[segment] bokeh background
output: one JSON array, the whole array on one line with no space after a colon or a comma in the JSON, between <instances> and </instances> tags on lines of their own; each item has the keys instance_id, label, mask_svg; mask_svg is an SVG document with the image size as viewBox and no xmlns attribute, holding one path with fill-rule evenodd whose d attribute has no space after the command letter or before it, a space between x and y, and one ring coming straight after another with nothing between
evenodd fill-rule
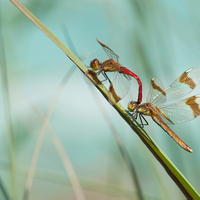
<instances>
[{"instance_id":1,"label":"bokeh background","mask_svg":"<svg viewBox=\"0 0 200 200\"><path fill-rule=\"evenodd\" d=\"M131 177L130 172L122 156L113 136L113 131L120 136L122 143L129 155L138 178L142 193L144 199L185 199L184 195L174 183L162 167L143 144L138 137L111 106L93 86L86 83L82 73L54 43L47 37L8 0L0 0L1 24L1 56L0 129L0 199L6 199L14 196L18 199L23 199L27 176L42 123L43 114L45 114L56 91L66 74L67 80L50 117L48 129L45 133L37 162L32 184L28 194L30 200L78 199L99 200L138 199L137 189ZM120 57L120 63L138 75L143 83L144 103L150 86L150 79L155 76L162 80L164 86L168 86L186 70L192 67L200 67L200 2L195 0L191 1L179 0L175 1L169 0L157 1L141 0L129 0L125 1L115 0L35 0L27 1L23 0L22 3L64 43L71 49L78 56L87 55L83 62L87 67L92 59L97 58L102 61L109 59L95 39L99 39L117 53ZM172 130L195 151L191 154L182 149L156 124L149 118L147 118L150 125L145 129L196 190L200 193L200 125L200 117L188 123L171 126ZM130 100L137 100L138 84L133 80L131 89L128 94L121 102L124 108ZM73 169L78 179L85 197L77 197L75 188L71 182L71 175L74 181ZM65 157L61 159L56 148L55 142L59 139L62 144L69 160ZM73 170L66 171L63 162L71 163ZM16 177L16 195L13 194L13 181L12 177ZM192 94L200 94L200 86L198 86ZM47 134L53 130L55 135L53 139ZM9 144L11 132L14 136L13 143ZM11 149L15 150L13 157L9 153ZM8 88L4 87L7 76ZM5 93L9 92L9 101ZM11 167L14 162L15 170ZM60 142L57 146L61 146Z\"/></svg>"}]
</instances>

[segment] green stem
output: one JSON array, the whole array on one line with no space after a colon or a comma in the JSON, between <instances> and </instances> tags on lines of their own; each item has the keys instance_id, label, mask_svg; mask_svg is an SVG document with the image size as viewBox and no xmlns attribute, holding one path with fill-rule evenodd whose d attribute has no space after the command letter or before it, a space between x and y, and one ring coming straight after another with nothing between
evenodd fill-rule
<instances>
[{"instance_id":1,"label":"green stem","mask_svg":"<svg viewBox=\"0 0 200 200\"><path fill-rule=\"evenodd\" d=\"M164 168L169 175L181 190L185 196L189 199L199 199L200 197L199 195L181 173L173 164L167 157L157 146L144 130L140 128L138 124L136 122L132 122L130 118L128 116L125 111L125 108L119 103L113 106L122 117L131 127L136 133L139 136L142 141ZM9 0L26 16L41 30L67 55L79 68L84 74L87 70L86 66L66 47L65 46L56 36L52 33L29 11L18 1L16 0ZM108 95L107 90L103 85L95 85L97 89L101 92L106 99L108 99ZM94 84L94 80L90 77L90 78Z\"/></svg>"}]
</instances>

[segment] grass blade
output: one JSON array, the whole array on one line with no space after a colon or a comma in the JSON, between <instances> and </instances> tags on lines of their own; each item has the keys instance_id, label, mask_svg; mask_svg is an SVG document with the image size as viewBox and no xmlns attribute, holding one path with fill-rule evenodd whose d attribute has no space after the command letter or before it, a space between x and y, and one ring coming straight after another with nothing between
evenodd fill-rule
<instances>
[{"instance_id":1,"label":"grass blade","mask_svg":"<svg viewBox=\"0 0 200 200\"><path fill-rule=\"evenodd\" d=\"M12 195L15 200L16 198L16 177L15 160L14 141L14 133L12 121L10 104L10 100L9 89L8 80L6 63L5 58L5 54L3 42L3 38L0 32L0 42L1 46L0 51L0 58L1 64L0 62L1 70L2 83L3 99L3 104L5 116L6 129L8 140L8 148L10 164L10 179Z\"/></svg>"},{"instance_id":2,"label":"grass blade","mask_svg":"<svg viewBox=\"0 0 200 200\"><path fill-rule=\"evenodd\" d=\"M66 151L62 143L59 138L56 134L52 126L51 126L49 122L47 125L47 131L62 161L66 171L68 175L72 186L74 190L75 195L77 200L85 200L85 198L79 181L74 168ZM35 112L41 120L42 121L43 121L45 116L44 115L40 109L32 102L28 99L26 98L27 101L30 106ZM62 82L59 86L60 89L63 89L63 82L69 80L65 78L68 76L65 76L63 81Z\"/></svg>"},{"instance_id":3,"label":"grass blade","mask_svg":"<svg viewBox=\"0 0 200 200\"><path fill-rule=\"evenodd\" d=\"M138 124L136 122L132 122L130 118L128 116L125 111L125 108L119 103L113 106L123 119L127 122L140 138L142 141L151 152L164 168L169 175L172 179L177 185L183 193L188 199L199 199L200 197L199 195L191 185L180 172L167 157L157 146L144 130L140 128ZM23 13L39 28L65 53L79 68L83 73L87 71L86 67L69 49L52 33L29 11L18 1L16 0L9 0ZM95 85L105 98L108 99L107 90L103 85ZM92 82L94 83L93 79Z\"/></svg>"},{"instance_id":4,"label":"grass blade","mask_svg":"<svg viewBox=\"0 0 200 200\"><path fill-rule=\"evenodd\" d=\"M96 103L99 108L99 109L105 120L114 138L115 142L117 145L123 158L125 163L127 166L131 176L132 180L133 183L136 188L137 194L137 196L139 200L143 200L144 199L141 187L139 183L139 180L136 171L129 155L120 137L120 135L116 129L109 116L106 110L103 106L101 102L97 99L95 94L92 92L90 93L92 93Z\"/></svg>"}]
</instances>

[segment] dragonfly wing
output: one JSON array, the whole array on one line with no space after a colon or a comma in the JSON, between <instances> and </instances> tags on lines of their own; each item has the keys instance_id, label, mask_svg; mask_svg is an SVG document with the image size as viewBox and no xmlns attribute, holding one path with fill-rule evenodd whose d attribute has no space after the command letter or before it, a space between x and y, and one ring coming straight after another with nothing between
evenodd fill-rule
<instances>
[{"instance_id":1,"label":"dragonfly wing","mask_svg":"<svg viewBox=\"0 0 200 200\"><path fill-rule=\"evenodd\" d=\"M117 97L115 101L114 102L115 103L112 103L113 102L112 100L111 102L111 104L115 104L116 103L122 99L128 92L131 86L131 76L124 74L116 72L116 74L112 82L112 84L110 84L109 91L109 101L115 96ZM111 88L113 87L114 89Z\"/></svg>"},{"instance_id":2,"label":"dragonfly wing","mask_svg":"<svg viewBox=\"0 0 200 200\"><path fill-rule=\"evenodd\" d=\"M117 94L118 94L118 97L119 95L121 99L126 96L126 95L130 89L131 85L131 78L130 76L125 74L117 73L117 74L113 80L113 85Z\"/></svg>"},{"instance_id":3,"label":"dragonfly wing","mask_svg":"<svg viewBox=\"0 0 200 200\"><path fill-rule=\"evenodd\" d=\"M173 104L160 106L159 109L164 115L160 114L159 114L162 118L166 124L174 124L181 123L192 120L199 116L200 114L200 95L195 95L197 96L193 96ZM171 121L171 122L167 119L168 117ZM167 117L167 118L163 116L166 115ZM174 123L171 123L172 122Z\"/></svg>"},{"instance_id":4,"label":"dragonfly wing","mask_svg":"<svg viewBox=\"0 0 200 200\"><path fill-rule=\"evenodd\" d=\"M177 79L168 87L154 97L151 102L153 106L155 106L165 102L166 101L172 101L183 97L189 94L196 86L199 83L200 79L200 69L198 68L192 68L186 71ZM166 96L165 101L160 101L160 98L161 100L164 92Z\"/></svg>"},{"instance_id":5,"label":"dragonfly wing","mask_svg":"<svg viewBox=\"0 0 200 200\"><path fill-rule=\"evenodd\" d=\"M119 56L116 54L108 47L100 41L101 40L96 39L98 43L102 46L104 50L110 59L112 59L116 62L119 62Z\"/></svg>"},{"instance_id":6,"label":"dragonfly wing","mask_svg":"<svg viewBox=\"0 0 200 200\"><path fill-rule=\"evenodd\" d=\"M121 100L121 99L117 94L114 87L112 82L111 82L109 87L108 98L110 104L113 105L117 103L117 102Z\"/></svg>"},{"instance_id":7,"label":"dragonfly wing","mask_svg":"<svg viewBox=\"0 0 200 200\"><path fill-rule=\"evenodd\" d=\"M151 102L153 104L152 102L154 102L154 104L160 104L166 101L166 94L167 93L163 92L164 88L162 83L158 78L154 77L151 80L150 90L147 96L147 102Z\"/></svg>"}]
</instances>

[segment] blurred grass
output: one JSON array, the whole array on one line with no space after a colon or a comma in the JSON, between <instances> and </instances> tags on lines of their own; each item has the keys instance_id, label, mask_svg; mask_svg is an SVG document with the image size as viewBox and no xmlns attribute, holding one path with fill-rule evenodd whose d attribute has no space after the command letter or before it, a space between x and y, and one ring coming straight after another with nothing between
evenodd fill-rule
<instances>
[{"instance_id":1,"label":"blurred grass","mask_svg":"<svg viewBox=\"0 0 200 200\"><path fill-rule=\"evenodd\" d=\"M7 144L8 149L7 149L9 157L10 163L9 170L10 168L10 184L9 184L12 192L11 194L12 198L16 199L17 194L16 183L16 178L15 159L15 151L14 147L15 147L13 124L12 121L11 112L10 97L9 92L10 94L9 88L8 79L6 62L4 45L3 38L3 34L0 28L0 58L1 74L2 85L2 89L4 104L4 113L6 126ZM5 193L4 187L2 186L1 186L3 194L4 193ZM1 21L0 23L0 27L1 27ZM2 20L0 17L0 21ZM6 193L6 197L8 196ZM1 12L0 15L1 17Z\"/></svg>"},{"instance_id":2,"label":"blurred grass","mask_svg":"<svg viewBox=\"0 0 200 200\"><path fill-rule=\"evenodd\" d=\"M109 127L110 131L112 134L116 144L124 160L124 161L128 168L132 179L133 184L136 188L137 193L137 197L139 200L143 200L144 198L138 175L137 176L136 170L134 166L134 162L131 159L129 154L126 149L124 144L123 143L121 137L120 139L120 135L115 126L112 122L105 108L102 104L97 97L94 92L91 91L91 93L92 93L96 103L103 116L103 117L106 122L108 127Z\"/></svg>"},{"instance_id":3,"label":"blurred grass","mask_svg":"<svg viewBox=\"0 0 200 200\"><path fill-rule=\"evenodd\" d=\"M137 197L139 200L143 200L144 199L139 181L136 171L134 167L133 162L130 158L129 154L128 154L117 130L115 126L112 122L105 108L99 100L93 91L91 89L91 94L93 94L93 98L94 98L97 105L97 106L101 112L113 136L116 143L127 166L130 172L132 178L133 184L136 188L137 193ZM70 48L75 54L76 55L78 55L78 53L73 43L69 34L66 26L64 25L62 28L64 34L67 42L68 43ZM83 59L80 59L79 55L78 57L83 63Z\"/></svg>"},{"instance_id":4,"label":"blurred grass","mask_svg":"<svg viewBox=\"0 0 200 200\"><path fill-rule=\"evenodd\" d=\"M162 165L171 177L182 191L187 198L196 198L200 196L198 194L191 185L187 181L178 170L169 160L158 148L150 138L145 134L143 130L141 130L137 124L138 123L133 122L133 123L127 118L125 112L124 114L124 109L120 104L116 104L114 107L118 112L127 122L138 135L153 154ZM60 41L34 16L24 7L17 1L14 0L10 2L12 2L34 23L59 47L63 50L70 59L84 72L86 72L83 67L83 69L81 68L83 64L82 63L79 67L80 60L67 48ZM54 107L54 100L53 100L49 107L50 108L47 112L46 116L46 120L43 121L43 124L41 128L41 133L44 133L45 128ZM107 91L105 94L105 87L103 91L101 86L96 85L97 88L101 91L104 96L104 97L108 98L107 95ZM31 168L34 169L36 165L36 163L32 164L31 163ZM36 154L35 160L39 153L39 147ZM29 180L32 180L34 172L33 173ZM28 193L30 189L30 186L28 186L28 191L27 189ZM39 146L41 146L41 142L39 142Z\"/></svg>"},{"instance_id":5,"label":"blurred grass","mask_svg":"<svg viewBox=\"0 0 200 200\"><path fill-rule=\"evenodd\" d=\"M67 153L59 138L56 134L52 126L47 122L46 128L51 139L62 161L68 175L70 179L70 181L74 190L75 195L77 199L78 200L83 200L85 199L84 194L82 190L77 176L73 166ZM28 102L32 108L36 113L41 120L42 121L46 120L44 114L40 111L38 107L28 100ZM61 92L66 83L68 79L69 74L67 73L62 82L59 86L58 91ZM25 191L25 198L23 199L27 199L30 191ZM60 96L56 92L55 96L58 97Z\"/></svg>"},{"instance_id":6,"label":"blurred grass","mask_svg":"<svg viewBox=\"0 0 200 200\"><path fill-rule=\"evenodd\" d=\"M45 114L45 115L32 103L29 100L29 103L33 108L42 121L42 123L38 136L30 166L25 186L23 198L25 200L29 199L29 197L33 180L34 174L40 151L42 145L45 132L46 128L47 129L51 139L61 159L70 178L71 183L77 200L85 200L84 194L82 190L78 179L75 171L67 153L61 142L54 131L52 127L50 126L49 121L53 111L62 91L65 86L71 75L71 71L70 69L59 85L49 105Z\"/></svg>"},{"instance_id":7,"label":"blurred grass","mask_svg":"<svg viewBox=\"0 0 200 200\"><path fill-rule=\"evenodd\" d=\"M36 1L26 2L26 6L58 35L60 24L67 23L70 31L74 31L73 36L81 54L97 48L95 37L99 38L114 50L120 48L116 51L120 56L120 61L141 77L144 86L144 94L148 91L149 83L152 76L157 76L162 79L165 85L171 83L177 76L190 67L199 67L199 33L198 29L199 13L199 2L187 2L178 0L177 2L167 1L160 2L140 1L123 2L124 7L116 2L89 2L85 5L79 1L72 2L52 1ZM66 65L66 61L60 56L52 55L48 45L42 41L35 42L36 30L26 18L12 6L4 10L4 21L9 23L4 26L6 33L5 42L9 59L8 64L8 73L11 87L16 84L15 80L24 84L20 89L29 90L28 94L32 93L31 97L35 102L40 95L39 106L45 109L46 102L42 99L46 95L37 89L44 87L37 84L38 77L42 76L43 82L49 83L47 79L52 71L54 78L57 72L53 69L59 70ZM82 176L90 176L85 174L89 170L95 172L94 179L99 180L105 167L98 167L110 153L106 150L108 144L112 153L107 166L110 175L105 179L108 183L119 178L118 184L128 188L129 176L124 176L126 168L115 172L123 164L118 155L118 151L109 143L104 144L106 138L104 133L106 129L99 116L91 117L91 122L86 121L84 126L79 120L84 121L86 114L82 116L81 112L87 112L78 106L68 105L66 98L62 108L66 113L60 110L62 126L73 124L71 119L67 124L65 115L71 115L75 118L74 123L73 135L79 135L76 131L78 124L82 128L81 134L87 138L80 137L82 141L73 141L74 148L69 153L75 161L75 167ZM134 161L146 198L158 199L183 199L178 189L167 176L165 172L150 153L145 150L143 145L134 134L127 135L129 130L126 125L119 121L114 112L111 119L115 123L116 127L122 135L122 141L126 140L125 145ZM191 156L181 150L158 128L153 123L147 128L151 134L162 147L164 151L199 192L199 179L200 173L198 119L193 122L173 127L177 134L182 132L182 137L194 148L194 152ZM27 131L21 129L16 122L16 116L12 117L15 121L14 126L16 137L20 132L21 136L26 135L26 139L22 138L26 144L18 142L16 154L18 161L23 162L18 158L23 156L26 163L30 155L22 152L31 150L30 142L33 138L34 130L39 126L33 119L27 111L22 110L22 125L28 127ZM89 169L83 165L89 161L74 153L76 147L83 150L87 158L100 160L97 164L93 162ZM53 164L57 158L41 151L41 157L44 161L47 156L51 156ZM11 103L14 113L16 110L15 100L11 92ZM96 192L99 186L91 182L86 190L93 186ZM1 171L2 179L7 189L7 180ZM106 184L104 180L101 193L106 193ZM80 104L80 100L76 102L74 93L65 94L66 96L73 95L75 103ZM101 50L95 54L100 58L104 54ZM35 196L36 186L35 182L31 198ZM86 62L87 64L95 56L91 55ZM56 192L59 186L55 184L54 189L50 190ZM85 107L95 108L91 102ZM68 110L73 106L75 115ZM65 132L70 138L70 128ZM101 148L100 154L96 153L96 148ZM51 83L46 90L53 90ZM28 51L34 58L26 56ZM96 140L92 140L95 129ZM102 124L100 133L100 126L97 130L97 124ZM117 187L116 192L124 194ZM133 96L133 92L128 98L128 102ZM56 111L53 119L59 116ZM76 146L86 142L87 140L87 145ZM110 114L113 109L106 108ZM58 179L65 178L63 173ZM13 27L10 29L5 29L8 25ZM42 55L43 59L38 56L35 52ZM57 121L55 127L61 126ZM1 150L1 161L4 154ZM76 82L80 76L76 74ZM30 87L32 81L35 87ZM0 132L4 134L4 127ZM99 134L103 135L100 141ZM24 183L17 187L22 188ZM164 194L169 191L168 197ZM111 199L111 196L102 198ZM5 11L10 14L5 16ZM15 92L20 88L15 87ZM24 115L29 118L24 120ZM128 15L131 9L132 15ZM33 73L33 77L27 75ZM126 198L132 199L131 195ZM78 20L80 26L76 25ZM90 128L92 132L87 133ZM94 146L90 145L91 140ZM43 181L44 188L47 188ZM160 176L156 178L158 172ZM96 199L100 195L96 194ZM125 47L124 42L128 44ZM126 58L127 51L129 54Z\"/></svg>"}]
</instances>

